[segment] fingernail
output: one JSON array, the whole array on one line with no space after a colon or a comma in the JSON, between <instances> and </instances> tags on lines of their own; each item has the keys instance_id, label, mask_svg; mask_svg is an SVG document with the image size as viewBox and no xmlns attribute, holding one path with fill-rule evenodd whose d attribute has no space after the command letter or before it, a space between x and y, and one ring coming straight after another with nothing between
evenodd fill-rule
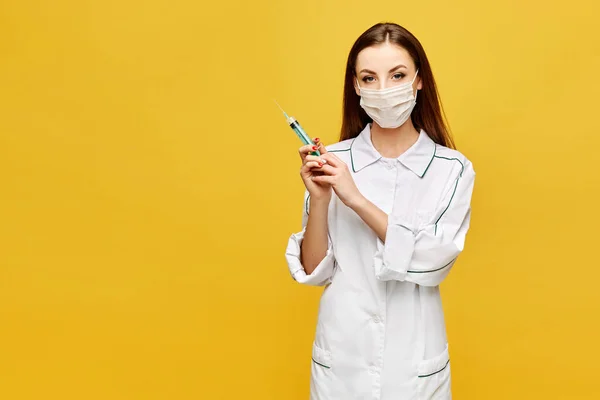
<instances>
[{"instance_id":1,"label":"fingernail","mask_svg":"<svg viewBox=\"0 0 600 400\"><path fill-rule=\"evenodd\" d=\"M314 141L317 142L321 139L318 138L315 138Z\"/></svg>"},{"instance_id":2,"label":"fingernail","mask_svg":"<svg viewBox=\"0 0 600 400\"><path fill-rule=\"evenodd\" d=\"M313 146L312 148L313 150L317 150L317 146Z\"/></svg>"},{"instance_id":3,"label":"fingernail","mask_svg":"<svg viewBox=\"0 0 600 400\"><path fill-rule=\"evenodd\" d=\"M320 162L324 164L328 162L326 161L328 160L324 159Z\"/></svg>"},{"instance_id":4,"label":"fingernail","mask_svg":"<svg viewBox=\"0 0 600 400\"><path fill-rule=\"evenodd\" d=\"M319 163L319 167L322 167L324 164L320 162Z\"/></svg>"}]
</instances>

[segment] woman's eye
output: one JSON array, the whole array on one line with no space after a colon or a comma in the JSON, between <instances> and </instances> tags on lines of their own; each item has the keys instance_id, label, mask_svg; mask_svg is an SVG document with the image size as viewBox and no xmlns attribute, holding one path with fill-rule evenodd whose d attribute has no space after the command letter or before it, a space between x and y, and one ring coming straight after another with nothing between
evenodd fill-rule
<instances>
[{"instance_id":1,"label":"woman's eye","mask_svg":"<svg viewBox=\"0 0 600 400\"><path fill-rule=\"evenodd\" d=\"M374 78L371 76L366 76L362 78L363 82L370 83L374 81Z\"/></svg>"},{"instance_id":2,"label":"woman's eye","mask_svg":"<svg viewBox=\"0 0 600 400\"><path fill-rule=\"evenodd\" d=\"M398 80L403 78L405 75L402 73L398 73L394 75L393 78Z\"/></svg>"}]
</instances>

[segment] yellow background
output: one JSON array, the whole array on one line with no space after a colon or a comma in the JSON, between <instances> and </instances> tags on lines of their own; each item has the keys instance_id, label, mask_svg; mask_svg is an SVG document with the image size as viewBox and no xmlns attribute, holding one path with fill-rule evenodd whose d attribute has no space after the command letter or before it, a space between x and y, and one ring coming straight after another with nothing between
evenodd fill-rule
<instances>
[{"instance_id":1,"label":"yellow background","mask_svg":"<svg viewBox=\"0 0 600 400\"><path fill-rule=\"evenodd\" d=\"M290 279L283 255L288 236L300 228L303 188L299 175L298 142L271 100L274 96L311 134L331 143L337 140L340 122L343 72L349 47L362 32L377 21L390 20L404 25L420 39L430 58L459 149L473 161L477 172L472 225L465 252L442 288L453 364L453 390L455 399L600 399L598 381L600 289L598 228L600 124L598 120L600 45L596 18L600 10L593 0L509 2L453 1L270 1L64 0L44 1L2 0L0 8L0 399L307 399L311 348L320 289L299 286Z\"/></svg>"}]
</instances>

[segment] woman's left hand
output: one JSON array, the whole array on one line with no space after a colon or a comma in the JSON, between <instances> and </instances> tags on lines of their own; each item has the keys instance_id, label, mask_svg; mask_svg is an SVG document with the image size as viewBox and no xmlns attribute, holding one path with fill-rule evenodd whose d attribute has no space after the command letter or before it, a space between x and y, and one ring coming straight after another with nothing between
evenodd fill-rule
<instances>
[{"instance_id":1,"label":"woman's left hand","mask_svg":"<svg viewBox=\"0 0 600 400\"><path fill-rule=\"evenodd\" d=\"M313 176L313 181L321 183L329 183L337 195L344 204L351 208L360 202L363 196L358 189L352 177L347 164L334 154L328 153L322 145L321 150L321 158L327 159L327 163L320 168L315 168L316 171L322 171L324 175Z\"/></svg>"}]
</instances>

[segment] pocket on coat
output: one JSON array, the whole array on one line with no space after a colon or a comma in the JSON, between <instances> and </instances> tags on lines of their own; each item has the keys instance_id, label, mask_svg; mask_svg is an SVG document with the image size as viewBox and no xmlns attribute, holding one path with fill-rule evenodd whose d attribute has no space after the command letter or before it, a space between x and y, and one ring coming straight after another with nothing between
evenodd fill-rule
<instances>
[{"instance_id":1,"label":"pocket on coat","mask_svg":"<svg viewBox=\"0 0 600 400\"><path fill-rule=\"evenodd\" d=\"M332 377L332 359L331 352L323 349L313 342L310 390L310 400L327 400L331 399L332 387L331 389Z\"/></svg>"},{"instance_id":2,"label":"pocket on coat","mask_svg":"<svg viewBox=\"0 0 600 400\"><path fill-rule=\"evenodd\" d=\"M450 368L449 349L447 344L445 348L439 355L432 358L421 361L418 366L418 386L419 400L451 400L451 379Z\"/></svg>"}]
</instances>

